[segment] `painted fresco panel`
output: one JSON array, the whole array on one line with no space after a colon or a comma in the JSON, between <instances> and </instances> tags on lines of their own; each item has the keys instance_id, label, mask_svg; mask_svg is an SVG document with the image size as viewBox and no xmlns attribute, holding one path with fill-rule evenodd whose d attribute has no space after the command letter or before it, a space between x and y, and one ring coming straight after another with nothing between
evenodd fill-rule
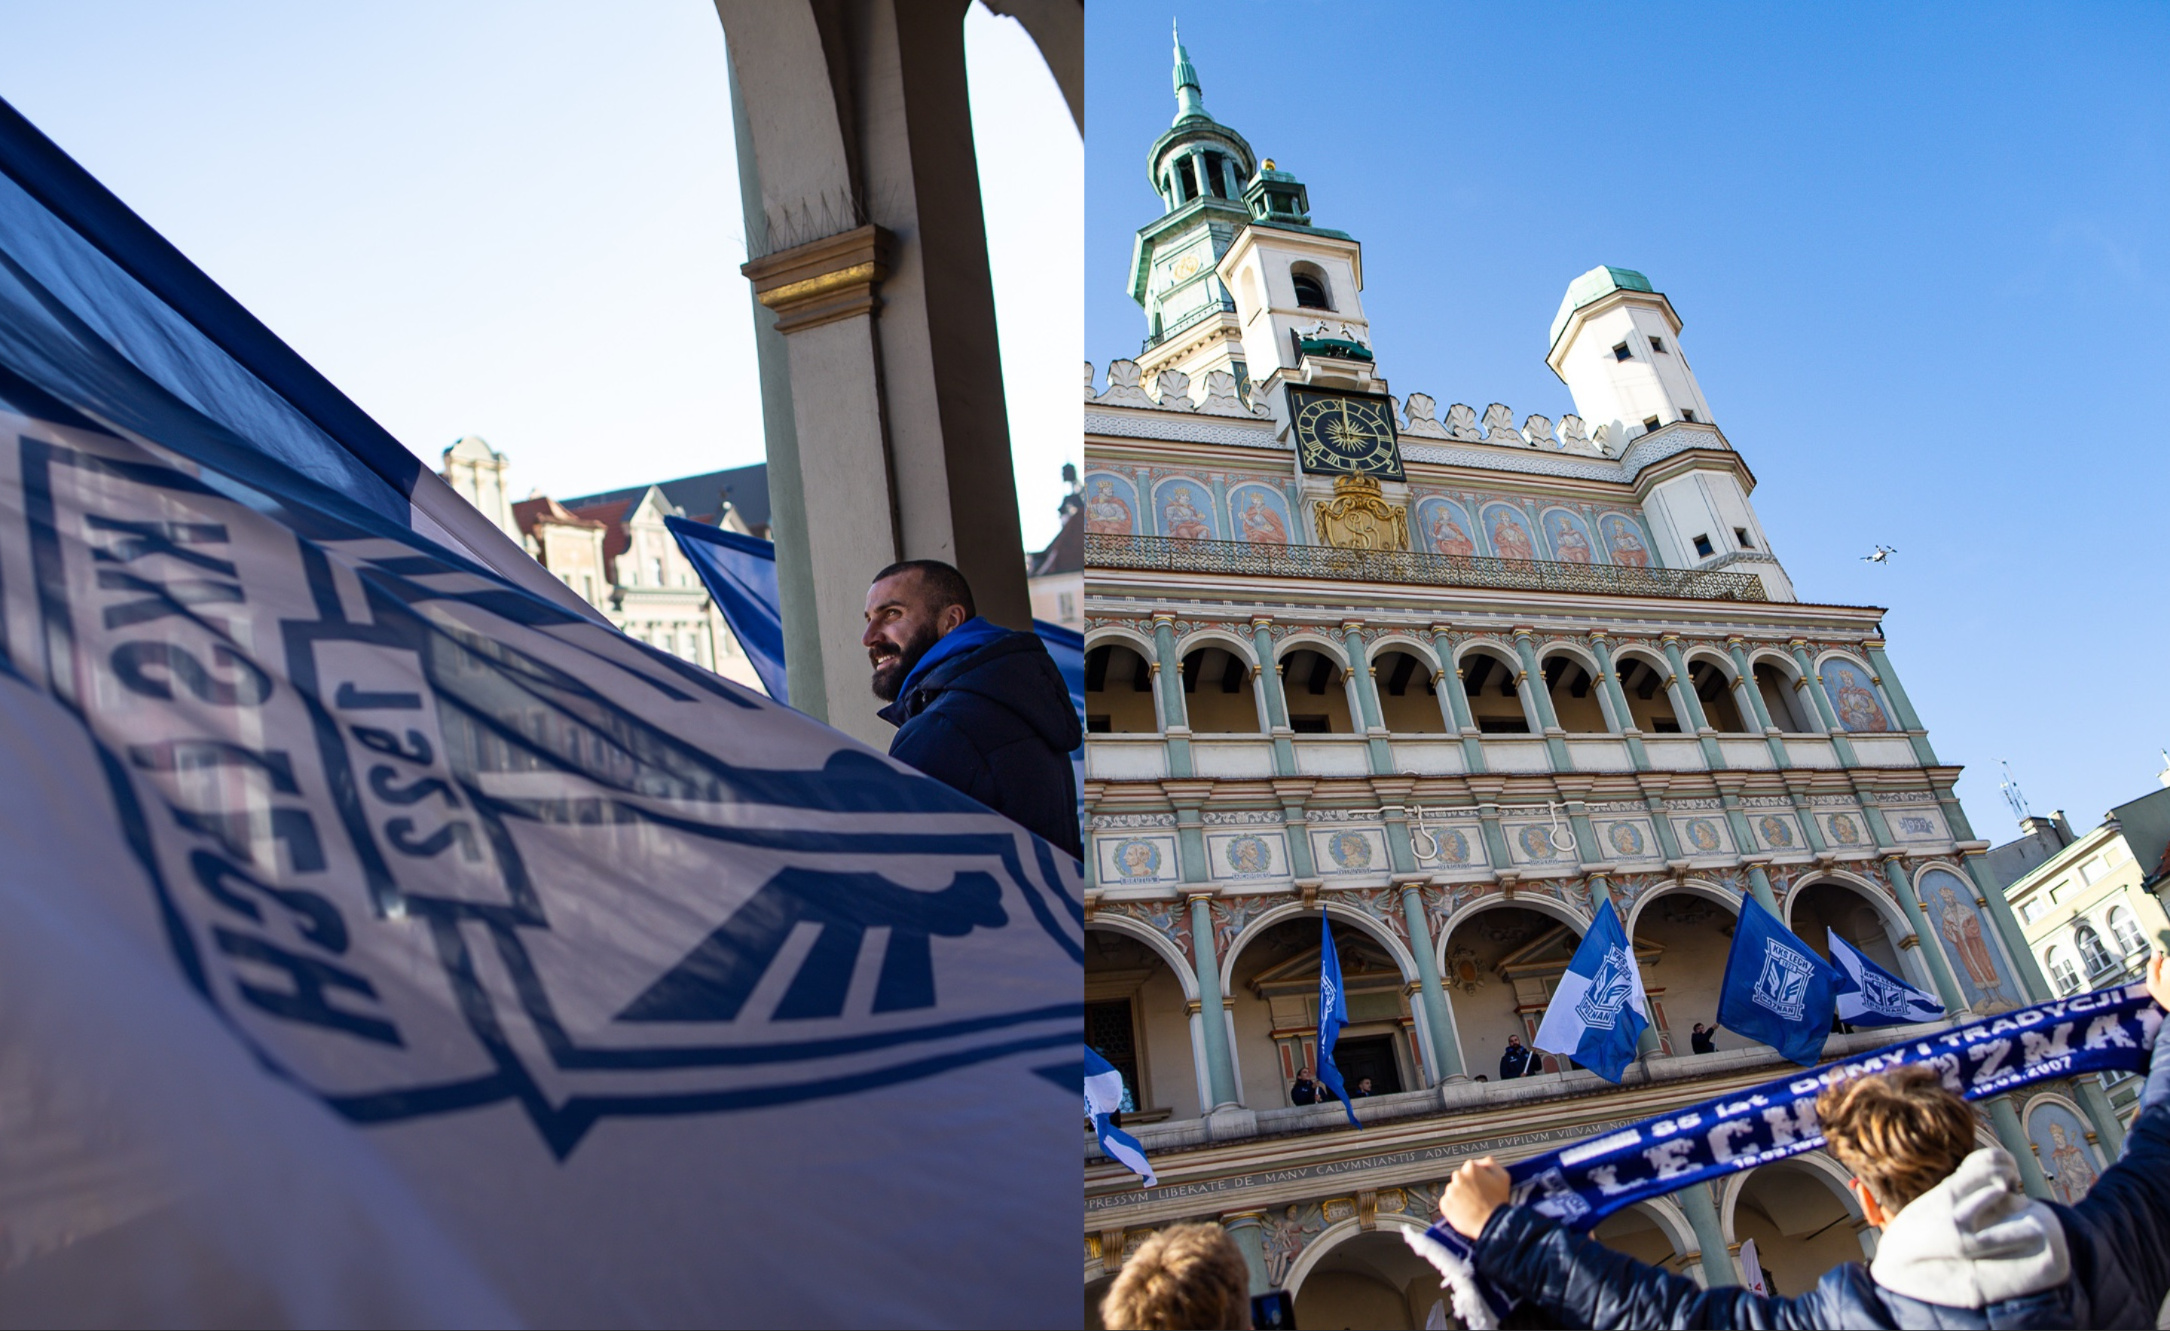
<instances>
[{"instance_id":1,"label":"painted fresco panel","mask_svg":"<svg viewBox=\"0 0 2170 1331\"><path fill-rule=\"evenodd\" d=\"M1465 556L1476 554L1474 527L1464 509L1453 501L1433 496L1424 499L1417 505L1417 523L1420 539L1428 551L1435 554Z\"/></svg>"},{"instance_id":2,"label":"painted fresco panel","mask_svg":"<svg viewBox=\"0 0 2170 1331\"><path fill-rule=\"evenodd\" d=\"M1113 472L1088 472L1085 478L1085 529L1088 533L1114 535L1138 535L1136 490L1131 480Z\"/></svg>"},{"instance_id":3,"label":"painted fresco panel","mask_svg":"<svg viewBox=\"0 0 2170 1331\"><path fill-rule=\"evenodd\" d=\"M1763 848L1775 851L1789 851L1802 848L1803 839L1792 816L1775 813L1763 813L1750 816L1750 822L1758 841Z\"/></svg>"},{"instance_id":4,"label":"painted fresco panel","mask_svg":"<svg viewBox=\"0 0 2170 1331\"><path fill-rule=\"evenodd\" d=\"M1334 828L1311 830L1314 862L1321 874L1327 876L1385 874L1392 871L1382 829Z\"/></svg>"},{"instance_id":5,"label":"painted fresco panel","mask_svg":"<svg viewBox=\"0 0 2170 1331\"><path fill-rule=\"evenodd\" d=\"M2038 1099L2028 1108L2026 1130L2056 1200L2068 1205L2081 1201L2099 1176L2101 1163L2088 1142L2085 1126L2072 1110L2059 1102Z\"/></svg>"},{"instance_id":6,"label":"painted fresco panel","mask_svg":"<svg viewBox=\"0 0 2170 1331\"><path fill-rule=\"evenodd\" d=\"M1518 509L1505 503L1495 503L1484 507L1481 516L1486 540L1494 557L1515 560L1535 560L1540 556L1527 517Z\"/></svg>"},{"instance_id":7,"label":"painted fresco panel","mask_svg":"<svg viewBox=\"0 0 2170 1331\"><path fill-rule=\"evenodd\" d=\"M1856 733L1882 733L1894 729L1876 693L1868 670L1856 662L1836 657L1823 661L1818 670L1824 689L1844 729Z\"/></svg>"},{"instance_id":8,"label":"painted fresco panel","mask_svg":"<svg viewBox=\"0 0 2170 1331\"><path fill-rule=\"evenodd\" d=\"M1107 884L1143 884L1173 882L1179 879L1175 836L1171 834L1149 834L1145 835L1103 835L1095 838L1100 882Z\"/></svg>"},{"instance_id":9,"label":"painted fresco panel","mask_svg":"<svg viewBox=\"0 0 2170 1331\"><path fill-rule=\"evenodd\" d=\"M1278 489L1254 482L1238 485L1229 492L1230 527L1235 539L1251 543L1285 545L1291 542L1294 525L1290 518L1285 497Z\"/></svg>"},{"instance_id":10,"label":"painted fresco panel","mask_svg":"<svg viewBox=\"0 0 2170 1331\"><path fill-rule=\"evenodd\" d=\"M1611 513L1600 518L1599 526L1604 546L1611 563L1633 567L1649 567L1653 564L1648 543L1637 522L1627 514Z\"/></svg>"},{"instance_id":11,"label":"painted fresco panel","mask_svg":"<svg viewBox=\"0 0 2170 1331\"><path fill-rule=\"evenodd\" d=\"M1601 844L1600 853L1607 859L1631 861L1662 858L1664 852L1649 823L1638 819L1599 821L1595 827Z\"/></svg>"},{"instance_id":12,"label":"painted fresco panel","mask_svg":"<svg viewBox=\"0 0 2170 1331\"><path fill-rule=\"evenodd\" d=\"M1595 546L1588 527L1581 517L1565 509L1555 508L1542 513L1542 528L1553 559L1562 562L1589 564L1594 562Z\"/></svg>"},{"instance_id":13,"label":"painted fresco panel","mask_svg":"<svg viewBox=\"0 0 2170 1331\"><path fill-rule=\"evenodd\" d=\"M1284 833L1263 831L1242 831L1238 832L1208 834L1206 839L1209 874L1215 880L1285 877L1290 871Z\"/></svg>"},{"instance_id":14,"label":"painted fresco panel","mask_svg":"<svg viewBox=\"0 0 2170 1331\"><path fill-rule=\"evenodd\" d=\"M1975 1011L1986 1015L2020 1006L2025 995L2012 976L2011 964L1996 946L1991 925L1977 905L1974 888L1947 869L1933 868L1920 877L1918 889L1932 931L1942 943L1953 973Z\"/></svg>"},{"instance_id":15,"label":"painted fresco panel","mask_svg":"<svg viewBox=\"0 0 2170 1331\"><path fill-rule=\"evenodd\" d=\"M1674 819L1676 837L1684 855L1712 855L1728 852L1731 847L1730 833L1722 816L1712 815Z\"/></svg>"},{"instance_id":16,"label":"painted fresco panel","mask_svg":"<svg viewBox=\"0 0 2170 1331\"><path fill-rule=\"evenodd\" d=\"M1568 864L1576 861L1577 853L1569 826L1563 822L1557 829L1558 839L1564 846L1555 845L1553 840L1554 828L1550 822L1506 823L1503 828L1513 862L1520 864Z\"/></svg>"},{"instance_id":17,"label":"painted fresco panel","mask_svg":"<svg viewBox=\"0 0 2170 1331\"><path fill-rule=\"evenodd\" d=\"M1436 843L1436 852L1422 855L1425 865L1448 871L1483 866L1488 862L1482 835L1476 823L1458 825L1424 825L1416 836L1418 852L1430 852Z\"/></svg>"},{"instance_id":18,"label":"painted fresco panel","mask_svg":"<svg viewBox=\"0 0 2170 1331\"><path fill-rule=\"evenodd\" d=\"M1921 840L1942 841L1948 836L1940 813L1925 809L1886 810L1886 817L1895 837L1902 840Z\"/></svg>"},{"instance_id":19,"label":"painted fresco panel","mask_svg":"<svg viewBox=\"0 0 2170 1331\"><path fill-rule=\"evenodd\" d=\"M1211 487L1193 478L1178 477L1159 482L1154 489L1160 535L1174 539L1197 540L1218 540Z\"/></svg>"},{"instance_id":20,"label":"painted fresco panel","mask_svg":"<svg viewBox=\"0 0 2170 1331\"><path fill-rule=\"evenodd\" d=\"M1827 844L1835 849L1862 847L1870 844L1866 824L1861 814L1853 811L1820 814Z\"/></svg>"}]
</instances>

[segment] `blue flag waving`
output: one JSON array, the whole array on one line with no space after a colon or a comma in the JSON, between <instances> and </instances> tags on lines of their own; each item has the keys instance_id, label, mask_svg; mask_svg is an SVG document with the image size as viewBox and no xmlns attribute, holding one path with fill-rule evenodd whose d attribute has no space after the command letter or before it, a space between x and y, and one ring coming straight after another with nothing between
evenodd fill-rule
<instances>
[{"instance_id":1,"label":"blue flag waving","mask_svg":"<svg viewBox=\"0 0 2170 1331\"><path fill-rule=\"evenodd\" d=\"M0 1178L14 1250L0 1292L12 1321L80 1320L52 1263L98 1245L100 1318L129 1323L1040 1325L1075 1315L1076 1139L1067 1112L1080 1016L1083 902L1076 863L997 815L802 715L617 632L4 103L0 103L0 773L0 1104L61 1107L15 1115ZM850 1178L848 1213L730 1201L808 1196ZM962 1249L1001 1280L949 1278Z\"/></svg>"},{"instance_id":2,"label":"blue flag waving","mask_svg":"<svg viewBox=\"0 0 2170 1331\"><path fill-rule=\"evenodd\" d=\"M1583 937L1546 1010L1533 1042L1538 1048L1570 1057L1618 1084L1626 1067L1633 1061L1641 1034L1648 1026L1646 995L1633 952L1611 900L1606 900Z\"/></svg>"},{"instance_id":3,"label":"blue flag waving","mask_svg":"<svg viewBox=\"0 0 2170 1331\"><path fill-rule=\"evenodd\" d=\"M1816 1063L1828 1037L1834 1013L1838 973L1745 891L1722 985L1717 1024L1768 1045L1794 1061L1808 1067Z\"/></svg>"},{"instance_id":4,"label":"blue flag waving","mask_svg":"<svg viewBox=\"0 0 2170 1331\"><path fill-rule=\"evenodd\" d=\"M1121 1109L1124 1097L1124 1087L1120 1071L1089 1046L1085 1048L1084 1071L1084 1095L1086 1112L1091 1118L1103 1153L1140 1176L1145 1187L1153 1187L1157 1181L1141 1145L1135 1138L1113 1125L1112 1116Z\"/></svg>"},{"instance_id":5,"label":"blue flag waving","mask_svg":"<svg viewBox=\"0 0 2170 1331\"><path fill-rule=\"evenodd\" d=\"M1940 1020L1945 1014L1945 1007L1933 996L1882 969L1829 928L1826 936L1832 961L1840 974L1835 999L1838 1018L1856 1027L1879 1027Z\"/></svg>"},{"instance_id":6,"label":"blue flag waving","mask_svg":"<svg viewBox=\"0 0 2170 1331\"><path fill-rule=\"evenodd\" d=\"M768 695L779 702L789 703L776 559L773 542L670 515L665 522L746 654Z\"/></svg>"},{"instance_id":7,"label":"blue flag waving","mask_svg":"<svg viewBox=\"0 0 2170 1331\"><path fill-rule=\"evenodd\" d=\"M1342 1077L1334 1062L1333 1050L1341 1030L1349 1021L1340 965L1329 918L1322 911L1322 944L1317 1045L1319 1081L1340 1100L1352 1126L1361 1126L1354 1114Z\"/></svg>"}]
</instances>

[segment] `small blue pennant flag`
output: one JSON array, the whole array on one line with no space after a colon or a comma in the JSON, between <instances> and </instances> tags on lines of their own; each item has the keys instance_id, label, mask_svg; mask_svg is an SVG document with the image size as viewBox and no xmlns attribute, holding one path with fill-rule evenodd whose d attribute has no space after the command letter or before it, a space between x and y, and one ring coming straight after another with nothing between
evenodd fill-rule
<instances>
[{"instance_id":1,"label":"small blue pennant flag","mask_svg":"<svg viewBox=\"0 0 2170 1331\"><path fill-rule=\"evenodd\" d=\"M1831 959L1839 973L1835 999L1838 1018L1856 1027L1879 1027L1941 1020L1947 1010L1935 997L1887 972L1830 929L1826 930Z\"/></svg>"},{"instance_id":2,"label":"small blue pennant flag","mask_svg":"<svg viewBox=\"0 0 2170 1331\"><path fill-rule=\"evenodd\" d=\"M1611 900L1606 900L1581 941L1548 1006L1533 1042L1539 1049L1568 1055L1616 1085L1635 1056L1640 1036L1648 1026L1646 995L1632 949Z\"/></svg>"},{"instance_id":3,"label":"small blue pennant flag","mask_svg":"<svg viewBox=\"0 0 2170 1331\"><path fill-rule=\"evenodd\" d=\"M672 515L665 522L750 661L767 694L778 702L789 703L776 557L774 543Z\"/></svg>"},{"instance_id":4,"label":"small blue pennant flag","mask_svg":"<svg viewBox=\"0 0 2170 1331\"><path fill-rule=\"evenodd\" d=\"M1155 1187L1156 1177L1141 1145L1135 1138L1113 1125L1111 1116L1120 1109L1124 1098L1124 1087L1120 1071L1088 1046L1085 1050L1084 1073L1084 1097L1086 1111L1091 1118L1102 1152L1141 1177L1146 1188Z\"/></svg>"},{"instance_id":5,"label":"small blue pennant flag","mask_svg":"<svg viewBox=\"0 0 2170 1331\"><path fill-rule=\"evenodd\" d=\"M1334 1062L1333 1051L1341 1030L1349 1021L1341 969L1329 919L1322 913L1322 935L1318 1033L1317 1039L1319 1080L1341 1100L1351 1126L1361 1126L1355 1115L1341 1075Z\"/></svg>"},{"instance_id":6,"label":"small blue pennant flag","mask_svg":"<svg viewBox=\"0 0 2170 1331\"><path fill-rule=\"evenodd\" d=\"M1839 974L1756 900L1745 892L1722 986L1718 1018L1720 1026L1766 1044L1803 1066L1813 1066L1819 1059L1833 1020Z\"/></svg>"}]
</instances>

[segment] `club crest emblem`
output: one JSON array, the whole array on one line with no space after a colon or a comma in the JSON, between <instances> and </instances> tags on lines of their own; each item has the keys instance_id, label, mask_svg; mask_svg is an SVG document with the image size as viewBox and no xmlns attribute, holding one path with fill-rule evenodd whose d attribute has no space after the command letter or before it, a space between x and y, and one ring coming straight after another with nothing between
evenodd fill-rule
<instances>
[{"instance_id":1,"label":"club crest emblem","mask_svg":"<svg viewBox=\"0 0 2170 1331\"><path fill-rule=\"evenodd\" d=\"M1801 953L1774 940L1766 939L1763 963L1752 993L1752 1001L1787 1021L1799 1021L1805 1013L1806 995L1814 973L1812 963Z\"/></svg>"},{"instance_id":2,"label":"club crest emblem","mask_svg":"<svg viewBox=\"0 0 2170 1331\"><path fill-rule=\"evenodd\" d=\"M1886 1016L1902 1016L1907 1011L1907 991L1887 977L1864 968L1858 979L1863 1003L1867 1008Z\"/></svg>"},{"instance_id":3,"label":"club crest emblem","mask_svg":"<svg viewBox=\"0 0 2170 1331\"><path fill-rule=\"evenodd\" d=\"M1591 979L1590 986L1576 1006L1576 1014L1588 1028L1611 1030L1616 1026L1623 1008L1632 995L1632 975L1629 957L1625 947L1614 946L1609 948Z\"/></svg>"}]
</instances>

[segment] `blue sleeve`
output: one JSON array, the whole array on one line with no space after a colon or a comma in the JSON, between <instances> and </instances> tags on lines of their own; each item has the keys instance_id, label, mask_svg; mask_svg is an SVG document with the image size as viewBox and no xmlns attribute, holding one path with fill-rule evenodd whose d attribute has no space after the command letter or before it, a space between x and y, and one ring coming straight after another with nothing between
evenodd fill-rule
<instances>
[{"instance_id":1,"label":"blue sleeve","mask_svg":"<svg viewBox=\"0 0 2170 1331\"><path fill-rule=\"evenodd\" d=\"M1496 1211L1473 1247L1472 1258L1477 1271L1506 1290L1536 1304L1552 1324L1596 1328L1806 1328L1844 1325L1830 1315L1822 1286L1796 1298L1766 1298L1732 1286L1706 1290L1691 1279L1636 1261L1522 1206L1505 1206Z\"/></svg>"},{"instance_id":2,"label":"blue sleeve","mask_svg":"<svg viewBox=\"0 0 2170 1331\"><path fill-rule=\"evenodd\" d=\"M2128 1130L2120 1159L2097 1179L2084 1198L2069 1208L2069 1215L2082 1224L2096 1249L2095 1261L2127 1279L2136 1298L2150 1308L2159 1306L2170 1289L2170 1021L2163 1022L2152 1050L2152 1064L2137 1114Z\"/></svg>"}]
</instances>

